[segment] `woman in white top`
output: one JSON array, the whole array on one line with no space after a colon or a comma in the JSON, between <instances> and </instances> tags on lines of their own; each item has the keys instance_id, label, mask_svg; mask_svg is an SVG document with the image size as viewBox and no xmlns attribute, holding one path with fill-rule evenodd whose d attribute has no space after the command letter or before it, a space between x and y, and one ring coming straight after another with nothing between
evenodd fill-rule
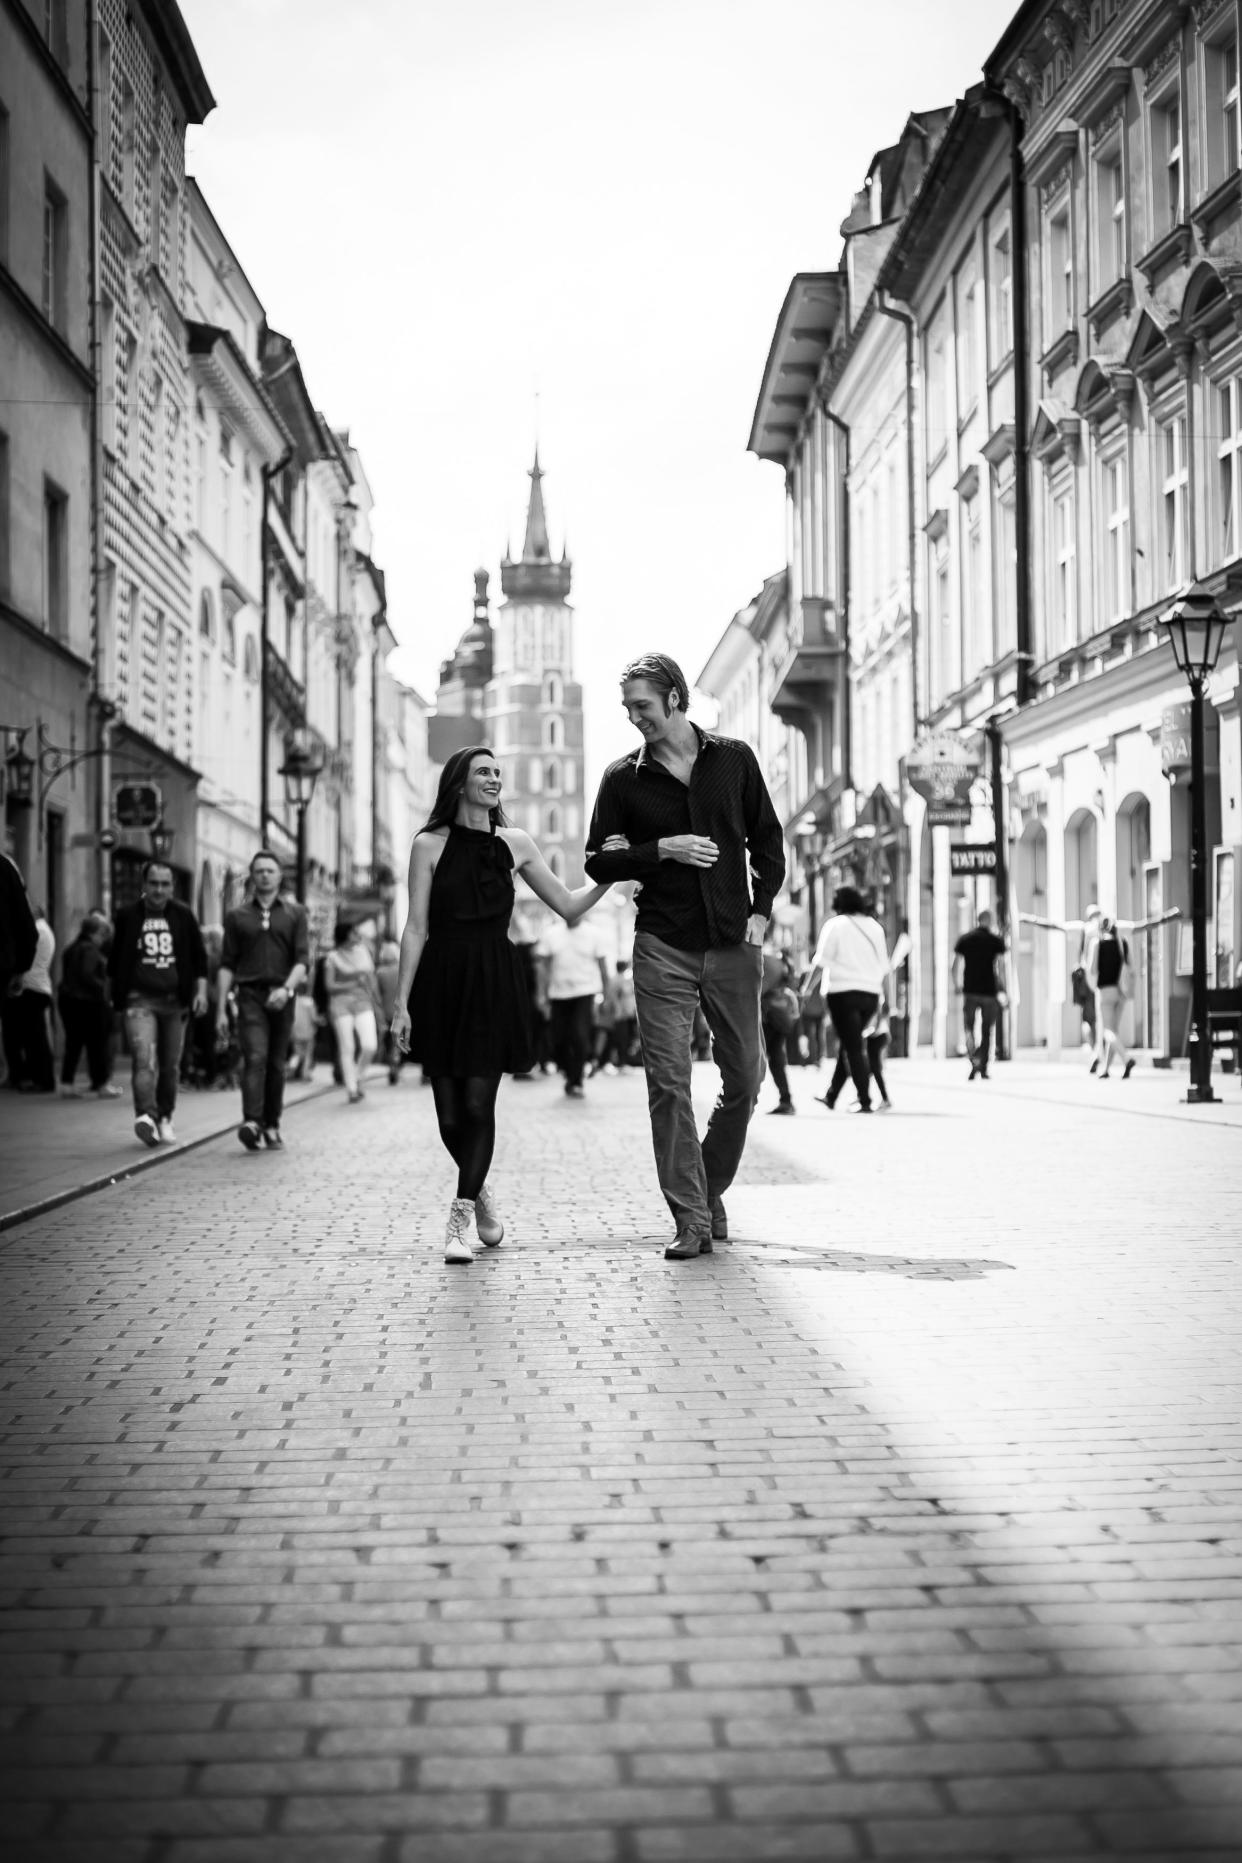
<instances>
[{"instance_id":1,"label":"woman in white top","mask_svg":"<svg viewBox=\"0 0 1242 1863\"><path fill-rule=\"evenodd\" d=\"M378 1036L375 1009L377 997L374 966L357 924L337 924L334 935L335 947L325 964L325 982L329 1000L330 1014L336 1037L340 1067L349 1103L356 1103L364 1097L363 1082L376 1052Z\"/></svg>"},{"instance_id":2,"label":"woman in white top","mask_svg":"<svg viewBox=\"0 0 1242 1863\"><path fill-rule=\"evenodd\" d=\"M860 1112L871 1113L870 1078L863 1031L877 1011L890 963L882 929L870 914L863 896L851 886L839 887L832 901L833 916L823 926L811 967L801 989L804 997L813 993L822 975L823 993L839 1045L836 1068L823 1104L832 1110L848 1075L852 1075L858 1095Z\"/></svg>"}]
</instances>

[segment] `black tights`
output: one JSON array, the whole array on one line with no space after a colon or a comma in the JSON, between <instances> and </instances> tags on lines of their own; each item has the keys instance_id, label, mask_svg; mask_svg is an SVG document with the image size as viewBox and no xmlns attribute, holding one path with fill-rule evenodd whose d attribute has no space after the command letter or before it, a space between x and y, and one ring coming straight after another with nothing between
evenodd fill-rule
<instances>
[{"instance_id":1,"label":"black tights","mask_svg":"<svg viewBox=\"0 0 1242 1863\"><path fill-rule=\"evenodd\" d=\"M486 1181L495 1146L495 1103L501 1076L488 1075L463 1078L433 1076L431 1082L441 1138L458 1168L457 1197L475 1200Z\"/></svg>"}]
</instances>

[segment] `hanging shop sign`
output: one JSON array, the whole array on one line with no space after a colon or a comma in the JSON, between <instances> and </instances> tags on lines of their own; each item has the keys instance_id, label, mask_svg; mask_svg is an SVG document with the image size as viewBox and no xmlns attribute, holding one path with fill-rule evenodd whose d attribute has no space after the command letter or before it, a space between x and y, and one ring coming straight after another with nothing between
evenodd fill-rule
<instances>
[{"instance_id":1,"label":"hanging shop sign","mask_svg":"<svg viewBox=\"0 0 1242 1863\"><path fill-rule=\"evenodd\" d=\"M972 844L953 844L950 849L950 871L953 876L962 877L993 876L996 872L996 846Z\"/></svg>"},{"instance_id":2,"label":"hanging shop sign","mask_svg":"<svg viewBox=\"0 0 1242 1863\"><path fill-rule=\"evenodd\" d=\"M119 829L150 829L161 823L163 812L163 794L159 785L151 782L125 782L114 785L113 793L113 823Z\"/></svg>"},{"instance_id":3,"label":"hanging shop sign","mask_svg":"<svg viewBox=\"0 0 1242 1863\"><path fill-rule=\"evenodd\" d=\"M927 821L930 826L968 826L971 818L971 790L982 769L982 755L968 747L955 732L942 731L928 734L918 741L906 757L906 773L912 789L928 804Z\"/></svg>"}]
</instances>

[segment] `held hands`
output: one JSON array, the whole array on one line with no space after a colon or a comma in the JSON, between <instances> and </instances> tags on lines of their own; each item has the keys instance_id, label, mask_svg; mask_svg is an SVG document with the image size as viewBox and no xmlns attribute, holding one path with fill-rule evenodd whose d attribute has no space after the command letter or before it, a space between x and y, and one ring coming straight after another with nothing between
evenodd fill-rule
<instances>
[{"instance_id":1,"label":"held hands","mask_svg":"<svg viewBox=\"0 0 1242 1863\"><path fill-rule=\"evenodd\" d=\"M691 834L662 837L658 843L660 857L702 869L711 868L718 858L717 844L708 837Z\"/></svg>"},{"instance_id":2,"label":"held hands","mask_svg":"<svg viewBox=\"0 0 1242 1863\"><path fill-rule=\"evenodd\" d=\"M390 1031L393 1043L397 1050L403 1054L408 1054L411 1030L411 1020L408 1009L404 1006L398 1006L394 1011L390 1024Z\"/></svg>"}]
</instances>

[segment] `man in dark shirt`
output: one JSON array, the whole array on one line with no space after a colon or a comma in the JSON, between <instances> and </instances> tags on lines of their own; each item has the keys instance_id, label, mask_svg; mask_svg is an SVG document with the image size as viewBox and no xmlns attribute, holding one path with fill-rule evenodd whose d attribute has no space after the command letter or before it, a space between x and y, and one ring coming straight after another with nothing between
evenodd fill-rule
<instances>
[{"instance_id":1,"label":"man in dark shirt","mask_svg":"<svg viewBox=\"0 0 1242 1863\"><path fill-rule=\"evenodd\" d=\"M249 863L253 898L227 914L217 989L217 1025L219 1037L227 1041L227 1000L235 982L237 990L238 1039L243 1059L242 1084L243 1120L237 1136L247 1149L280 1148L285 1070L292 1030L295 996L309 966L309 943L305 908L280 896L282 872L277 856L262 850Z\"/></svg>"},{"instance_id":2,"label":"man in dark shirt","mask_svg":"<svg viewBox=\"0 0 1242 1863\"><path fill-rule=\"evenodd\" d=\"M785 872L784 839L756 758L749 745L700 730L687 719L688 687L680 668L667 656L649 653L627 667L622 677L623 706L645 743L604 772L588 837L587 872L594 881L640 880L633 974L658 1178L677 1225L666 1259L690 1259L728 1235L722 1196L735 1177L764 1072L759 1006L765 927ZM701 1007L711 1029L722 1089L700 1143L691 1097L691 1040L696 1011Z\"/></svg>"},{"instance_id":3,"label":"man in dark shirt","mask_svg":"<svg viewBox=\"0 0 1242 1863\"><path fill-rule=\"evenodd\" d=\"M953 969L954 987L963 994L963 1023L970 1066L969 1079L988 1078L992 1033L1001 1005L1001 993L997 970L1005 955L1005 943L992 929L992 915L988 910L979 911L976 927L957 940ZM976 1023L980 1026L979 1042L975 1040Z\"/></svg>"},{"instance_id":4,"label":"man in dark shirt","mask_svg":"<svg viewBox=\"0 0 1242 1863\"><path fill-rule=\"evenodd\" d=\"M152 859L143 868L143 889L138 901L118 911L108 965L114 1005L123 1011L133 1067L132 1076L136 1137L149 1147L176 1141L173 1123L182 1050L189 1012L202 1016L207 1011L207 959L200 928L191 908L173 898L173 873L167 863Z\"/></svg>"}]
</instances>

